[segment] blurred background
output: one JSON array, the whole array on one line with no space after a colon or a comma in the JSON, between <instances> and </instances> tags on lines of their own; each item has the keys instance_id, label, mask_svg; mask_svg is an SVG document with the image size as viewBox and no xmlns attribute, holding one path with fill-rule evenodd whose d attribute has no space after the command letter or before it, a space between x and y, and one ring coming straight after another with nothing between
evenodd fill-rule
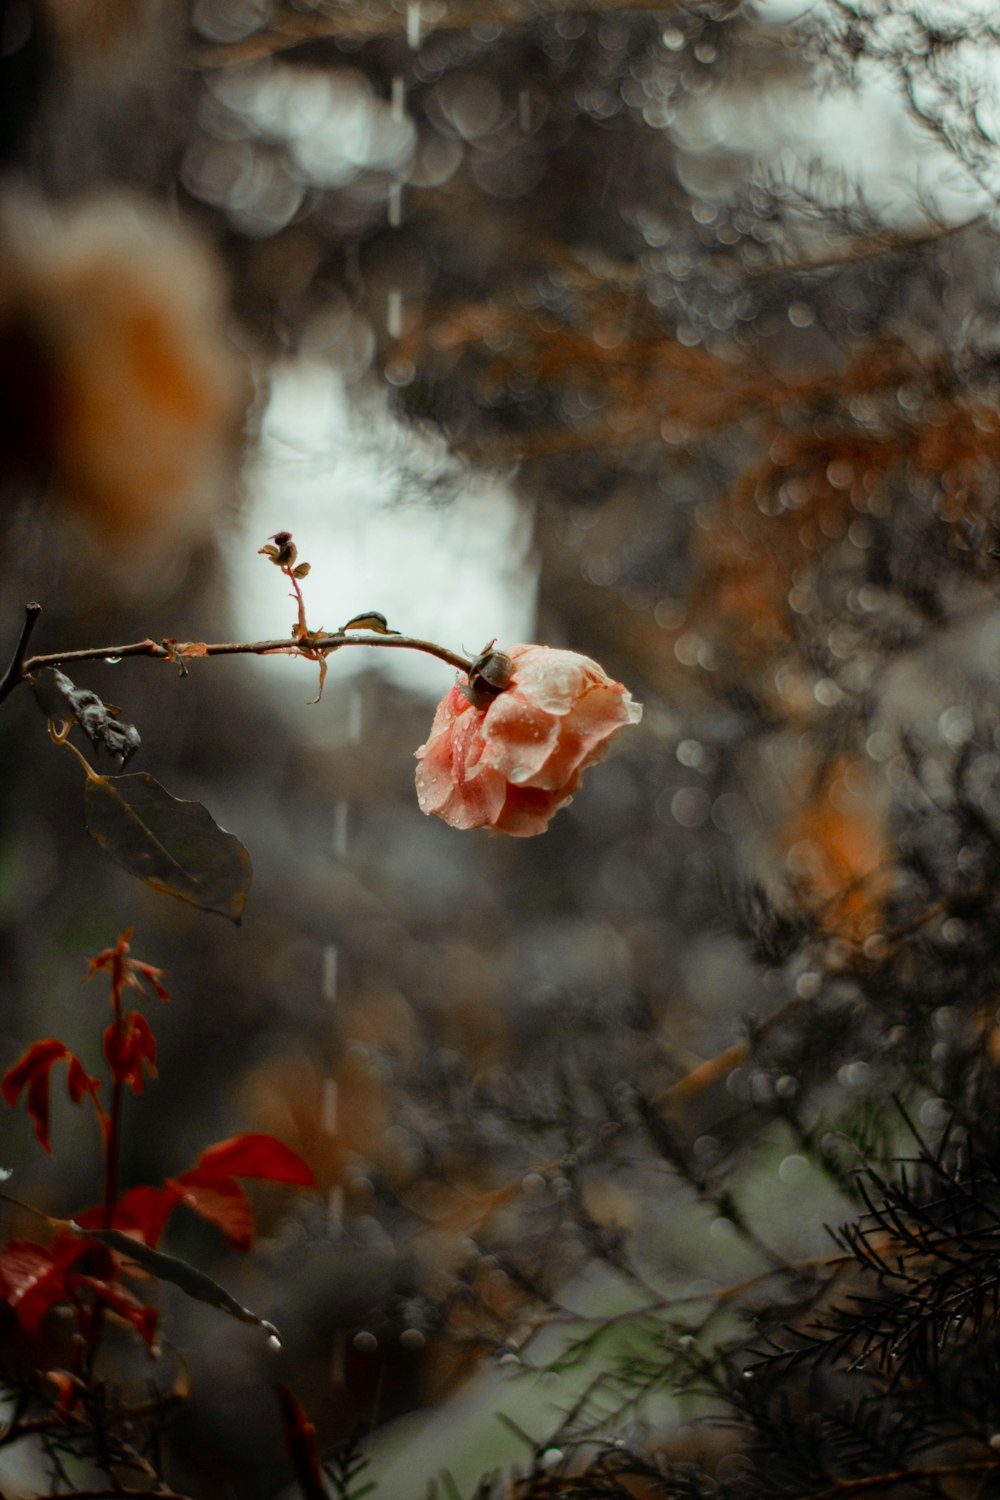
<instances>
[{"instance_id":1,"label":"blurred background","mask_svg":"<svg viewBox=\"0 0 1000 1500\"><path fill-rule=\"evenodd\" d=\"M193 1396L165 1434L164 1471L178 1493L259 1500L291 1482L273 1385L293 1385L329 1454L364 1436L380 1495L416 1500L443 1469L466 1496L486 1470L571 1463L550 1439L595 1371L589 1354L539 1385L511 1368L557 1359L551 1319L627 1317L628 1310L821 1252L842 1204L841 1146L816 1124L827 1111L867 1109L948 1031L944 1008L979 1005L992 981L950 896L991 882L1000 809L997 662L997 35L990 4L605 4L598 0L191 0L1 0L0 17L0 408L4 651L13 651L26 601L43 604L32 651L154 640L252 640L287 635L294 614L284 581L257 549L287 529L313 568L303 587L313 629L377 608L395 629L473 654L486 642L539 641L596 657L646 708L542 839L455 832L417 809L412 758L454 673L428 658L362 649L337 653L317 705L315 665L276 658L99 661L72 672L140 729L139 769L208 809L250 849L254 883L241 929L143 887L106 859L83 827L82 775L23 688L2 705L0 1068L41 1035L60 1035L96 1068L104 1002L80 983L88 957L134 926L136 955L168 970L173 1004L156 1014L160 1080L127 1108L124 1175L138 1184L179 1173L209 1143L248 1129L272 1132L308 1159L319 1191L260 1190L258 1247L242 1258L194 1216L177 1215L169 1241L281 1327L283 1349L162 1287L163 1328L190 1370ZM4 1120L3 1159L22 1198L62 1215L100 1196L96 1143L58 1103L52 1160L42 1160L23 1114ZM917 1026L894 935L908 923L967 965L926 1001ZM674 1432L688 1409L667 1398L622 1431ZM943 1092L926 1070L913 1086L921 1109ZM5 1237L35 1232L11 1210Z\"/></svg>"}]
</instances>

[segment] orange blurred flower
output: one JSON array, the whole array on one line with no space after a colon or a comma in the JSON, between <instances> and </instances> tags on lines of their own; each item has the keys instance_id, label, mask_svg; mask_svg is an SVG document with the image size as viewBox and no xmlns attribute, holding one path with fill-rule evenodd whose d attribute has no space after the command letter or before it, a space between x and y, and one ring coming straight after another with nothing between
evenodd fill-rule
<instances>
[{"instance_id":1,"label":"orange blurred flower","mask_svg":"<svg viewBox=\"0 0 1000 1500\"><path fill-rule=\"evenodd\" d=\"M880 929L884 921L884 907L891 888L892 863L882 809L869 767L845 756L834 762L810 797L801 804L785 831L786 868L805 907L816 916L825 932L858 946Z\"/></svg>"},{"instance_id":2,"label":"orange blurred flower","mask_svg":"<svg viewBox=\"0 0 1000 1500\"><path fill-rule=\"evenodd\" d=\"M0 287L0 421L15 470L75 512L109 543L163 541L201 528L218 509L232 464L242 394L233 353L227 339L221 281L207 247L150 201L108 195L65 209L26 200L6 207L4 230L9 252Z\"/></svg>"}]
</instances>

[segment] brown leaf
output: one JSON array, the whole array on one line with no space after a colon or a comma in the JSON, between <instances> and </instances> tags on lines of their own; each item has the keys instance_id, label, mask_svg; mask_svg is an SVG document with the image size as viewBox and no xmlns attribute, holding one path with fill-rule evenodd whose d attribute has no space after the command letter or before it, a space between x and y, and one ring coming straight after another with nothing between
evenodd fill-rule
<instances>
[{"instance_id":1,"label":"brown leaf","mask_svg":"<svg viewBox=\"0 0 1000 1500\"><path fill-rule=\"evenodd\" d=\"M215 911L239 924L253 874L248 853L238 839L220 828L202 804L173 798L151 775L145 773L88 779L85 792L87 829L104 850L128 871L154 888L206 910Z\"/></svg>"}]
</instances>

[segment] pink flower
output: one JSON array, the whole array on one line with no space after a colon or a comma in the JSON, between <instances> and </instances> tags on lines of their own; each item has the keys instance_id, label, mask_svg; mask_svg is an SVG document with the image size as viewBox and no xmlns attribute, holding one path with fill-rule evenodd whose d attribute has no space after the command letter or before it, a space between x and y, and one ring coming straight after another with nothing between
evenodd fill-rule
<instances>
[{"instance_id":1,"label":"pink flower","mask_svg":"<svg viewBox=\"0 0 1000 1500\"><path fill-rule=\"evenodd\" d=\"M622 684L614 681L593 661L576 653L537 645L517 645L505 654L486 650L470 671L471 685L464 677L450 689L438 706L427 742L417 750L416 790L420 807L458 828L490 827L519 837L543 833L550 819L578 788L583 769L603 757L611 736L624 724L639 722L641 709ZM509 685L496 689L510 667Z\"/></svg>"}]
</instances>

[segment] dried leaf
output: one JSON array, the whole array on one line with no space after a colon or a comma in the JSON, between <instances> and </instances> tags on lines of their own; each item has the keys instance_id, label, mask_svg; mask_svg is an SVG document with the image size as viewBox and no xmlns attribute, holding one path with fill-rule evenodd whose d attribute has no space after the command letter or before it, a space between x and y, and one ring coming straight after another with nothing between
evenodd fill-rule
<instances>
[{"instance_id":1,"label":"dried leaf","mask_svg":"<svg viewBox=\"0 0 1000 1500\"><path fill-rule=\"evenodd\" d=\"M119 709L105 703L90 689L80 689L62 672L50 667L39 672L33 681L33 692L43 712L49 720L75 719L95 747L103 745L114 755L118 757L123 768L142 743L135 726L118 719Z\"/></svg>"},{"instance_id":2,"label":"dried leaf","mask_svg":"<svg viewBox=\"0 0 1000 1500\"><path fill-rule=\"evenodd\" d=\"M278 1338L275 1326L243 1306L228 1292L211 1278L182 1259L152 1248L117 1230L98 1230L83 1227L71 1221L70 1228L85 1238L98 1241L109 1249L118 1252L157 1278L171 1282L194 1299L203 1301L244 1322L259 1326L273 1338Z\"/></svg>"},{"instance_id":3,"label":"dried leaf","mask_svg":"<svg viewBox=\"0 0 1000 1500\"><path fill-rule=\"evenodd\" d=\"M166 659L177 666L181 677L189 676L187 664L188 659L198 657L207 657L209 653L207 644L203 642L178 642L174 637L163 637L162 644L168 654Z\"/></svg>"},{"instance_id":4,"label":"dried leaf","mask_svg":"<svg viewBox=\"0 0 1000 1500\"><path fill-rule=\"evenodd\" d=\"M108 854L131 873L155 889L240 922L252 876L249 854L239 840L219 827L202 804L173 798L150 774L142 773L124 776L88 778L85 792L87 829Z\"/></svg>"}]
</instances>

